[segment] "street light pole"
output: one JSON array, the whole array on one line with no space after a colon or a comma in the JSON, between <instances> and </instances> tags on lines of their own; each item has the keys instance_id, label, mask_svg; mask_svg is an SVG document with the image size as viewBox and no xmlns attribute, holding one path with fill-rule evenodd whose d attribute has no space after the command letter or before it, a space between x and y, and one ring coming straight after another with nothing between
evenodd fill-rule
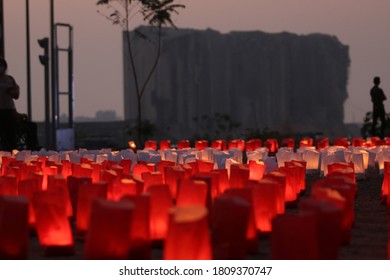
<instances>
[{"instance_id":1,"label":"street light pole","mask_svg":"<svg viewBox=\"0 0 390 280\"><path fill-rule=\"evenodd\" d=\"M3 0L0 0L0 57L3 57L3 59L5 54L4 49L4 19L3 4Z\"/></svg>"},{"instance_id":2,"label":"street light pole","mask_svg":"<svg viewBox=\"0 0 390 280\"><path fill-rule=\"evenodd\" d=\"M54 31L55 33L54 27L55 29L54 22L54 0L50 0L50 36L51 68L51 78L52 100L52 147L55 149L57 145L57 141L58 117L58 106L57 77L56 68L57 70L57 59L55 49L55 42L54 38L55 36Z\"/></svg>"},{"instance_id":3,"label":"street light pole","mask_svg":"<svg viewBox=\"0 0 390 280\"><path fill-rule=\"evenodd\" d=\"M49 76L49 38L45 37L46 38L40 39L38 41L39 46L43 48L44 50L44 54L39 56L39 59L41 63L44 67L44 77L45 91L44 89L45 95L45 123L46 147L50 147L51 146L50 139L51 135L50 134L50 88L49 83L50 85Z\"/></svg>"},{"instance_id":4,"label":"street light pole","mask_svg":"<svg viewBox=\"0 0 390 280\"><path fill-rule=\"evenodd\" d=\"M33 119L32 118L31 99L31 69L30 48L30 19L29 4L29 0L26 0L26 57L27 63L26 61L27 75L27 112L29 120Z\"/></svg>"}]
</instances>

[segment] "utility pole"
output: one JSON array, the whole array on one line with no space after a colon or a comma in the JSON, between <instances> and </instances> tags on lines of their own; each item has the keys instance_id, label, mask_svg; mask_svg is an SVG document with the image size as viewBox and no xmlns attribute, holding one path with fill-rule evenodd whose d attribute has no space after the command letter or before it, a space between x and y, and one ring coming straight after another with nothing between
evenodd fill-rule
<instances>
[{"instance_id":1,"label":"utility pole","mask_svg":"<svg viewBox=\"0 0 390 280\"><path fill-rule=\"evenodd\" d=\"M4 48L4 19L3 4L3 0L0 0L0 57L3 57L3 59L5 55Z\"/></svg>"},{"instance_id":2,"label":"utility pole","mask_svg":"<svg viewBox=\"0 0 390 280\"><path fill-rule=\"evenodd\" d=\"M50 147L51 145L50 136L51 138L50 130L51 132L50 123L50 90L49 61L49 39L46 37L42 39L37 40L40 47L44 49L44 54L39 56L40 63L44 66L44 77L45 91L44 89L45 95L45 119L46 143L46 147Z\"/></svg>"},{"instance_id":3,"label":"utility pole","mask_svg":"<svg viewBox=\"0 0 390 280\"><path fill-rule=\"evenodd\" d=\"M52 147L56 149L57 137L57 130L59 125L58 112L58 95L57 86L58 82L56 78L57 78L57 60L55 48L56 48L56 43L54 39L55 35L54 16L54 0L50 0L50 40L51 72L51 94L52 100L51 98L52 104Z\"/></svg>"},{"instance_id":4,"label":"utility pole","mask_svg":"<svg viewBox=\"0 0 390 280\"><path fill-rule=\"evenodd\" d=\"M26 0L26 52L26 72L27 78L26 76L27 84L27 112L29 120L33 119L32 118L31 97L31 73L30 42L30 23L29 0Z\"/></svg>"}]
</instances>

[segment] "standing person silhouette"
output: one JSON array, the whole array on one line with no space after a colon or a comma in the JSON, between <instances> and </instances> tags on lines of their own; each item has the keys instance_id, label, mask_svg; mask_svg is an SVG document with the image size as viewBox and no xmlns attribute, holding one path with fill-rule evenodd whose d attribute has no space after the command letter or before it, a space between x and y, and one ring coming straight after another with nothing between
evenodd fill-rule
<instances>
[{"instance_id":1,"label":"standing person silhouette","mask_svg":"<svg viewBox=\"0 0 390 280\"><path fill-rule=\"evenodd\" d=\"M39 149L37 133L37 124L28 120L28 116L25 114L17 112L14 101L18 99L20 94L20 90L18 85L13 77L7 74L7 61L0 57L0 141L0 149L8 151L18 148L18 138L23 134L25 147L19 147L21 148L34 149Z\"/></svg>"},{"instance_id":2,"label":"standing person silhouette","mask_svg":"<svg viewBox=\"0 0 390 280\"><path fill-rule=\"evenodd\" d=\"M1 145L4 150L10 151L16 147L16 128L17 114L15 106L14 100L18 99L20 94L19 87L12 76L6 74L8 66L6 60L0 57L0 129Z\"/></svg>"},{"instance_id":3,"label":"standing person silhouette","mask_svg":"<svg viewBox=\"0 0 390 280\"><path fill-rule=\"evenodd\" d=\"M383 102L387 99L383 91L379 86L380 82L380 77L376 76L373 80L374 85L371 90L370 92L371 98L371 100L373 104L373 113L372 132L372 136L376 135L375 130L377 123L379 117L381 124L380 132L380 136L383 140L384 137L385 123L385 110Z\"/></svg>"}]
</instances>

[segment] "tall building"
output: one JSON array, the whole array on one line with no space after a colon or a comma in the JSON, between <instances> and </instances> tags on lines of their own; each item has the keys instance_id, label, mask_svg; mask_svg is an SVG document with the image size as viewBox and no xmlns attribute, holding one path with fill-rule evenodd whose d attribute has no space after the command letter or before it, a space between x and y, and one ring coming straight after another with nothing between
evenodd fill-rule
<instances>
[{"instance_id":1,"label":"tall building","mask_svg":"<svg viewBox=\"0 0 390 280\"><path fill-rule=\"evenodd\" d=\"M342 131L344 113L343 105L347 97L348 72L350 63L348 46L342 44L336 37L322 34L300 35L288 33L271 34L258 31L248 32L232 32L223 34L213 30L164 29L160 61L142 99L143 119L148 119L169 136L178 138L189 137L203 129L199 119L212 120L216 113L224 115L241 124L241 133L248 129L265 129L293 132L322 132L332 136ZM155 56L155 35L150 27L142 27L132 33L136 58L137 73L141 81L145 79ZM125 115L126 120L135 120L137 115L134 81L129 63L126 44L124 39Z\"/></svg>"}]
</instances>

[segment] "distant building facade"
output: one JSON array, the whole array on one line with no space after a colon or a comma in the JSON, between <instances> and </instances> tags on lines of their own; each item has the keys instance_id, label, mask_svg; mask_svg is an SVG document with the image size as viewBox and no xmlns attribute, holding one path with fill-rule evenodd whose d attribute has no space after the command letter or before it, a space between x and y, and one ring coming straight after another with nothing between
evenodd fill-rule
<instances>
[{"instance_id":1,"label":"distant building facade","mask_svg":"<svg viewBox=\"0 0 390 280\"><path fill-rule=\"evenodd\" d=\"M270 34L258 31L248 32L232 32L224 34L212 30L164 29L161 59L142 100L143 118L151 121L160 129L167 131L167 135L173 138L189 138L199 129L199 124L193 120L205 116L212 116L216 113L229 115L231 119L240 123L242 131L248 128L261 130L267 127L276 131L307 132L320 131L333 136L342 130L344 114L343 106L347 98L347 88L350 60L348 46L344 45L334 36L315 34L302 36L289 33ZM127 56L127 47L124 39L124 78L125 84L124 111L126 120L136 120L137 111L134 82ZM153 62L155 42L136 38L134 46L139 76L144 80ZM149 37L152 31L147 27L142 27L138 30ZM131 32L131 36L138 36L135 32Z\"/></svg>"}]
</instances>

